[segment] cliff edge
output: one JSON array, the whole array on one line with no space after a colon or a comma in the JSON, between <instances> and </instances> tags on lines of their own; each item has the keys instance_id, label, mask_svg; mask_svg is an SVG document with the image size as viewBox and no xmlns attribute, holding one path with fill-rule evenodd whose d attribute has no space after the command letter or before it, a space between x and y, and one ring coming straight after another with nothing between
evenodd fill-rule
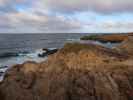
<instances>
[{"instance_id":1,"label":"cliff edge","mask_svg":"<svg viewBox=\"0 0 133 100\"><path fill-rule=\"evenodd\" d=\"M68 43L60 50L56 54L49 56L48 60L41 63L30 62L26 62L20 65L16 65L7 71L4 81L0 85L0 99L3 100L133 100L133 64L128 64L133 61L128 54L119 52L116 50L106 48L98 45L90 44Z\"/></svg>"}]
</instances>

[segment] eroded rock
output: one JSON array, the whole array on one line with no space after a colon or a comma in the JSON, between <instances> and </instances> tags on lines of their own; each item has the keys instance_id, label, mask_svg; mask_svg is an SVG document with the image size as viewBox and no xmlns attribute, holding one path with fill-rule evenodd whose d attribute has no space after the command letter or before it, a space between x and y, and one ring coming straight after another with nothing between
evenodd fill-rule
<instances>
[{"instance_id":1,"label":"eroded rock","mask_svg":"<svg viewBox=\"0 0 133 100\"><path fill-rule=\"evenodd\" d=\"M120 51L121 52L131 55L133 55L133 36L129 36L126 40L121 43L116 49Z\"/></svg>"},{"instance_id":2,"label":"eroded rock","mask_svg":"<svg viewBox=\"0 0 133 100\"><path fill-rule=\"evenodd\" d=\"M0 96L5 97L1 100L132 100L133 98L133 66L124 64L123 65L124 61L129 59L127 55L122 53L122 54L117 52L116 50L109 49L98 45L86 44L79 44L76 43L72 44L67 44L60 50L55 54L50 56L47 61L40 63L31 62L27 62L21 65L16 65L6 72L5 78L3 82L3 83L0 84Z\"/></svg>"}]
</instances>

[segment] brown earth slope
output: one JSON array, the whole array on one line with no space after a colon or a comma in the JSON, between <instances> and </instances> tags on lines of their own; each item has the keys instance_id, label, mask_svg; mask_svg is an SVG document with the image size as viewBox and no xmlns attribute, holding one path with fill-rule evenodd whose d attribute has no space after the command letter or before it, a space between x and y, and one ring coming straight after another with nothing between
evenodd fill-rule
<instances>
[{"instance_id":1,"label":"brown earth slope","mask_svg":"<svg viewBox=\"0 0 133 100\"><path fill-rule=\"evenodd\" d=\"M118 46L117 45L116 49L124 53L131 55L133 55L133 36L130 36Z\"/></svg>"},{"instance_id":2,"label":"brown earth slope","mask_svg":"<svg viewBox=\"0 0 133 100\"><path fill-rule=\"evenodd\" d=\"M6 72L4 81L0 85L0 100L133 100L133 65L128 65L127 61L133 61L132 59L129 59L128 55L122 53L118 53L116 50L112 50L98 45L73 43L71 44L66 44L60 51L55 54L50 56L47 61L40 63L30 62L26 62L21 65L16 65Z\"/></svg>"},{"instance_id":3,"label":"brown earth slope","mask_svg":"<svg viewBox=\"0 0 133 100\"><path fill-rule=\"evenodd\" d=\"M82 37L81 40L84 39L82 40L87 40L91 39L92 40L96 40L102 42L109 42L116 43L114 42L118 43L116 42L121 42L127 39L128 39L129 36L133 36L133 33L129 33L125 34L110 34L98 35L94 35L93 37L93 35Z\"/></svg>"}]
</instances>

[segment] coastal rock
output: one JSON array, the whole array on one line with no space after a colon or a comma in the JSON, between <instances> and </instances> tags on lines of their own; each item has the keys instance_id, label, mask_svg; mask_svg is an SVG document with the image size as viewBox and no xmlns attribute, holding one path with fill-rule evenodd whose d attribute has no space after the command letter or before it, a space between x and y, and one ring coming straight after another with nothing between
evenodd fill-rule
<instances>
[{"instance_id":1,"label":"coastal rock","mask_svg":"<svg viewBox=\"0 0 133 100\"><path fill-rule=\"evenodd\" d=\"M97 35L93 35L81 37L81 40L91 40L98 41L104 43L110 42L111 43L118 43L122 42L127 39L128 39L128 36L133 36L133 33L129 33L125 34L109 34Z\"/></svg>"},{"instance_id":2,"label":"coastal rock","mask_svg":"<svg viewBox=\"0 0 133 100\"><path fill-rule=\"evenodd\" d=\"M68 43L60 50L56 54L49 56L48 60L41 63L29 62L25 62L24 64L16 65L7 71L4 81L0 85L0 99L3 100L133 100L133 65L128 65L125 61L129 59L127 55L119 53L115 50L109 49L98 45L90 44Z\"/></svg>"},{"instance_id":3,"label":"coastal rock","mask_svg":"<svg viewBox=\"0 0 133 100\"><path fill-rule=\"evenodd\" d=\"M120 51L121 52L129 54L131 57L133 54L133 36L130 36L118 46L117 45L116 50Z\"/></svg>"},{"instance_id":4,"label":"coastal rock","mask_svg":"<svg viewBox=\"0 0 133 100\"><path fill-rule=\"evenodd\" d=\"M118 41L118 43L123 41L128 38L128 34L113 34L109 35L103 35L98 37L98 41L102 42L106 42L117 43Z\"/></svg>"},{"instance_id":5,"label":"coastal rock","mask_svg":"<svg viewBox=\"0 0 133 100\"><path fill-rule=\"evenodd\" d=\"M45 51L43 53L39 53L38 56L39 57L45 57L52 54L56 53L58 50L59 49L55 49L49 50L51 49L45 49L44 47L43 51Z\"/></svg>"}]
</instances>

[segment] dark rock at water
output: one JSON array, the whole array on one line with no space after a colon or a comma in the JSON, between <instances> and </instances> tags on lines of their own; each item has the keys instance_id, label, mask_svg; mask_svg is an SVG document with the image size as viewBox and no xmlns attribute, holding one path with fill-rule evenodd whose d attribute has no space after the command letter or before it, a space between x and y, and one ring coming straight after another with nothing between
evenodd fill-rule
<instances>
[{"instance_id":1,"label":"dark rock at water","mask_svg":"<svg viewBox=\"0 0 133 100\"><path fill-rule=\"evenodd\" d=\"M42 54L38 54L38 57L46 57L48 55L45 53L40 53Z\"/></svg>"},{"instance_id":2,"label":"dark rock at water","mask_svg":"<svg viewBox=\"0 0 133 100\"><path fill-rule=\"evenodd\" d=\"M59 49L54 49L52 50L48 50L47 53L48 55L56 53L58 50Z\"/></svg>"},{"instance_id":3,"label":"dark rock at water","mask_svg":"<svg viewBox=\"0 0 133 100\"><path fill-rule=\"evenodd\" d=\"M46 52L44 52L40 54L37 55L40 57L45 57L52 54L56 53L58 50L59 49L51 49L53 50L47 49L42 49Z\"/></svg>"},{"instance_id":4,"label":"dark rock at water","mask_svg":"<svg viewBox=\"0 0 133 100\"><path fill-rule=\"evenodd\" d=\"M48 51L50 50L46 48L43 48L42 50L47 52Z\"/></svg>"}]
</instances>

